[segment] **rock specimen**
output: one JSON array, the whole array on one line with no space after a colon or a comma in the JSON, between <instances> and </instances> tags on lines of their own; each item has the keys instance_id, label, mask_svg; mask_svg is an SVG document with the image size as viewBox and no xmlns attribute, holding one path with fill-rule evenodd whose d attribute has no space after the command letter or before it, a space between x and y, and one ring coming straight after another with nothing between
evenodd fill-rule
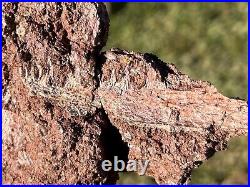
<instances>
[{"instance_id":1,"label":"rock specimen","mask_svg":"<svg viewBox=\"0 0 250 187\"><path fill-rule=\"evenodd\" d=\"M3 13L3 81L3 116L4 120L3 129L5 129L3 133L3 182L9 183L113 183L116 175L107 173L99 169L100 161L106 158L101 139L101 130L107 123L101 115L100 111L94 104L94 92L97 87L95 75L96 56L104 45L106 41L109 21L104 4L88 3L5 3Z\"/></svg>"},{"instance_id":2,"label":"rock specimen","mask_svg":"<svg viewBox=\"0 0 250 187\"><path fill-rule=\"evenodd\" d=\"M119 175L115 172L104 172L100 166L102 160L107 159L113 160L115 155L124 160L133 159L146 159L150 161L146 174L155 178L158 183L166 184L183 184L189 181L192 169L198 166L216 152L225 148L230 137L247 134L247 112L248 106L245 101L227 98L222 95L209 83L200 81L195 81L177 71L173 65L164 63L152 54L142 54L116 49L100 53L107 39L109 21L105 6L101 3L3 3L3 45L2 85L3 141L3 183L28 184L34 183L45 184L57 183L70 184L106 184L115 183Z\"/></svg>"},{"instance_id":3,"label":"rock specimen","mask_svg":"<svg viewBox=\"0 0 250 187\"><path fill-rule=\"evenodd\" d=\"M231 136L241 135L247 133L247 111L248 107L245 101L230 99L222 95L211 85L207 82L197 81L192 80L186 75L181 74L173 65L164 63L154 56L150 54L141 54L119 50L112 50L104 53L105 61L102 70L102 78L98 92L101 99L101 103L108 115L112 124L118 128L124 141L128 142L129 150L129 154L128 159L138 160L139 159L150 160L148 169L146 174L154 177L158 183L169 184L179 184L186 183L190 176L191 170L201 164L202 161L212 156L215 152L226 148L226 143Z\"/></svg>"}]
</instances>

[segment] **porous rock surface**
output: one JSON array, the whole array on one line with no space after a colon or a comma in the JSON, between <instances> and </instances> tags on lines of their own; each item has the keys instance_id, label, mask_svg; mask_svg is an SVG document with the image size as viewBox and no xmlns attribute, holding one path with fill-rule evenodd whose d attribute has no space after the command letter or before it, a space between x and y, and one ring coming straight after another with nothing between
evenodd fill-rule
<instances>
[{"instance_id":1,"label":"porous rock surface","mask_svg":"<svg viewBox=\"0 0 250 187\"><path fill-rule=\"evenodd\" d=\"M96 56L104 45L106 41L109 21L104 4L89 3L5 3L3 13L3 75L2 79L3 85L2 93L3 115L3 179L4 183L73 183L90 183L94 184L105 183L114 183L116 175L107 173L100 170L100 161L106 158L101 139L101 130L107 123L94 103L94 92L97 85L95 76Z\"/></svg>"},{"instance_id":2,"label":"porous rock surface","mask_svg":"<svg viewBox=\"0 0 250 187\"><path fill-rule=\"evenodd\" d=\"M107 40L109 21L104 4L99 3L3 3L2 84L3 141L2 145L3 159L3 182L10 184L108 184L115 183L119 175L115 172L104 172L101 168L101 161L105 159L113 160L114 155L126 161L130 159L146 159L150 160L146 175L154 177L157 183L168 184L183 184L189 181L192 169L198 166L217 151L225 149L228 140L232 137L247 134L247 112L248 106L246 102L238 99L230 99L222 95L211 85L207 82L193 80L181 73L172 65L163 62L153 55L137 53L116 49L100 53Z\"/></svg>"}]
</instances>

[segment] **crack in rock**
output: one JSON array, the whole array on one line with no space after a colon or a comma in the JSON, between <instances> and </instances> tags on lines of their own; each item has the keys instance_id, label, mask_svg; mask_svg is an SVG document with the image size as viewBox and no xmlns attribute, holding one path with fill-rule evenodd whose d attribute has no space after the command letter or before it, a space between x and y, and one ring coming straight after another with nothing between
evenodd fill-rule
<instances>
[{"instance_id":1,"label":"crack in rock","mask_svg":"<svg viewBox=\"0 0 250 187\"><path fill-rule=\"evenodd\" d=\"M163 62L154 55L131 52L119 49L113 49L100 53L107 40L109 24L108 14L103 3L3 3L2 54L3 58L2 75L3 150L3 183L12 184L114 184L118 179L118 173L114 171L103 171L101 167L102 160L107 159L112 161L115 156L126 162L131 159L138 160L150 160L146 175L154 177L158 184L183 184L189 182L193 168L197 167L216 152L226 148L228 140L232 137L247 134L247 117L248 103L239 99L230 99L220 94L210 83L192 79L178 71L173 65Z\"/></svg>"}]
</instances>

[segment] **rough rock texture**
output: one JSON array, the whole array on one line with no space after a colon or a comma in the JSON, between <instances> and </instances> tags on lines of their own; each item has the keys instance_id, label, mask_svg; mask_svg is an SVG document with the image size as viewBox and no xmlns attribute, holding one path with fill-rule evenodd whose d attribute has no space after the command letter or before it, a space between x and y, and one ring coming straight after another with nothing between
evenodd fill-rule
<instances>
[{"instance_id":1,"label":"rough rock texture","mask_svg":"<svg viewBox=\"0 0 250 187\"><path fill-rule=\"evenodd\" d=\"M226 148L226 143L231 136L241 135L247 133L247 111L248 107L246 102L240 100L230 99L222 95L211 85L207 82L195 81L177 71L173 65L164 63L152 54L140 54L116 49L104 53L104 64L102 70L102 78L98 92L103 106L109 117L112 124L118 128L124 141L128 143L129 149L129 154L128 159L139 159L150 160L148 169L146 174L154 177L158 183L176 184L188 182L192 169L200 165L202 161L212 156L215 152Z\"/></svg>"},{"instance_id":2,"label":"rough rock texture","mask_svg":"<svg viewBox=\"0 0 250 187\"><path fill-rule=\"evenodd\" d=\"M109 21L105 6L101 3L4 3L3 8L2 83L3 142L2 146L3 156L3 182L19 184L49 184L53 183L72 184L96 184L115 183L118 178L118 174L114 172L104 172L100 167L101 161L105 159L113 160L115 155L124 160L133 159L149 159L150 163L146 174L154 177L158 183L179 184L188 183L193 168L198 166L215 152L226 148L226 144L230 137L247 134L247 112L248 106L245 101L227 98L222 95L209 83L200 81L195 81L177 71L173 65L164 63L151 54L141 54L115 49L102 53L100 51L107 39Z\"/></svg>"},{"instance_id":3,"label":"rough rock texture","mask_svg":"<svg viewBox=\"0 0 250 187\"><path fill-rule=\"evenodd\" d=\"M106 41L109 21L104 4L87 3L8 3L4 6L3 15L3 75L2 79L3 85L2 93L3 115L3 136L3 182L9 183L114 183L116 175L103 172L100 168L100 161L105 159L105 151L102 145L101 137L102 129L108 124L103 117L102 113L94 104L94 94L97 84L95 76L96 56Z\"/></svg>"},{"instance_id":4,"label":"rough rock texture","mask_svg":"<svg viewBox=\"0 0 250 187\"><path fill-rule=\"evenodd\" d=\"M6 51L13 49L17 53L9 52L16 55L18 63L12 61L17 67L23 83L32 93L31 94L45 97L53 100L68 108L72 115L86 115L86 111L95 111L92 107L93 96L93 92L96 88L95 72L96 60L96 56L104 45L107 39L109 21L104 4L78 3L20 3L18 4L4 4L3 33L4 38L3 46Z\"/></svg>"}]
</instances>

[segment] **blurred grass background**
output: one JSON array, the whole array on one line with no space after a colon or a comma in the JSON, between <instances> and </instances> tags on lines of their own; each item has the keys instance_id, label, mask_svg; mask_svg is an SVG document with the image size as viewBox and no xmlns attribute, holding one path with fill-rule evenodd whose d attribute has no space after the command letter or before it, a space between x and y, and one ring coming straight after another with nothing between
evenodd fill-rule
<instances>
[{"instance_id":1,"label":"blurred grass background","mask_svg":"<svg viewBox=\"0 0 250 187\"><path fill-rule=\"evenodd\" d=\"M108 43L104 50L114 47L141 52L149 52L155 54L162 60L166 62L174 63L178 69L187 74L194 79L208 80L217 87L220 92L229 97L239 97L243 99L247 99L247 87L248 83L247 78L248 67L247 62L247 45L248 19L247 15L248 11L247 3L107 3L107 7L110 15L110 29ZM217 153L210 159L192 173L192 184L246 184L248 177L248 148L247 136L234 139L229 143L229 150ZM154 183L154 179L147 177L141 177L134 173L121 173L120 176L119 184L150 184Z\"/></svg>"}]
</instances>

